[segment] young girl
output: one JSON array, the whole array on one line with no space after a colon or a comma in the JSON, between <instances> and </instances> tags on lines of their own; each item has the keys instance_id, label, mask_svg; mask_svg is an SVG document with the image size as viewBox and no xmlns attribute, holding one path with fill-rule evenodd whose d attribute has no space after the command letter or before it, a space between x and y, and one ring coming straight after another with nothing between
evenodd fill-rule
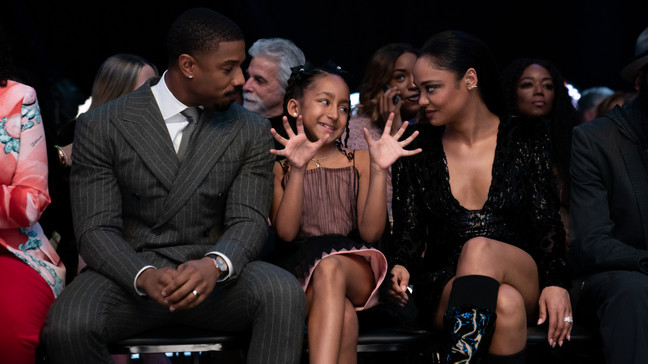
<instances>
[{"instance_id":1,"label":"young girl","mask_svg":"<svg viewBox=\"0 0 648 364\"><path fill-rule=\"evenodd\" d=\"M356 311L371 307L377 303L377 289L385 277L387 264L384 254L369 245L381 238L387 221L386 208L386 176L388 168L400 157L416 154L421 150L407 151L403 149L416 135L399 142L407 123L393 137L389 135L393 114L388 120L381 138L374 142L365 130L369 151L354 151L344 150L338 140L348 126L350 106L350 92L339 67L329 66L313 68L308 65L294 70L289 80L284 101L284 125L288 138L283 138L272 128L272 134L286 149L270 151L286 159L275 164L275 185L271 219L279 239L278 248L281 265L292 271L302 283L307 296L308 332L310 363L355 363L358 328ZM288 125L288 117L296 118L297 134Z\"/></svg>"}]
</instances>

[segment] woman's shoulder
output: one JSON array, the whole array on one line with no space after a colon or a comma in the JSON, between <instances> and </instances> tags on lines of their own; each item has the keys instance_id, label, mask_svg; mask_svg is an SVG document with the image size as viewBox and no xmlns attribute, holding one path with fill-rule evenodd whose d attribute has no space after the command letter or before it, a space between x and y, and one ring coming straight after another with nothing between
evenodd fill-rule
<instances>
[{"instance_id":1,"label":"woman's shoulder","mask_svg":"<svg viewBox=\"0 0 648 364\"><path fill-rule=\"evenodd\" d=\"M30 104L36 101L37 97L36 92L34 88L25 84L10 80L8 80L6 86L0 88L0 99L2 99L2 104L11 106L16 104L20 102L24 104Z\"/></svg>"}]
</instances>

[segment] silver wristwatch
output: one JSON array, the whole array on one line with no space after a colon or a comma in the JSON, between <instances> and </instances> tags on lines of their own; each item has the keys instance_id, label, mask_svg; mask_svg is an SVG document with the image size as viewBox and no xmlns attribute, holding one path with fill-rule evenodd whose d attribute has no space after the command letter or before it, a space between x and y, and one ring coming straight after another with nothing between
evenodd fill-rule
<instances>
[{"instance_id":1,"label":"silver wristwatch","mask_svg":"<svg viewBox=\"0 0 648 364\"><path fill-rule=\"evenodd\" d=\"M217 255L208 255L213 259L215 267L219 270L220 274L220 278L222 278L228 275L229 270L228 266L226 262L221 256Z\"/></svg>"}]
</instances>

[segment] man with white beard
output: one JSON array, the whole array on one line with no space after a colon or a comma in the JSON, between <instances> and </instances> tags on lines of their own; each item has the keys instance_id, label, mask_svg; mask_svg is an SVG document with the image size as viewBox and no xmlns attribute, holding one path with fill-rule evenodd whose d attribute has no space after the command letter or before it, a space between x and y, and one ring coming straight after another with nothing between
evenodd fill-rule
<instances>
[{"instance_id":1,"label":"man with white beard","mask_svg":"<svg viewBox=\"0 0 648 364\"><path fill-rule=\"evenodd\" d=\"M273 128L282 135L286 136L282 122L283 110L283 99L287 82L290 76L292 67L304 65L305 57L301 49L296 46L292 41L281 38L264 38L256 41L250 48L248 52L252 58L247 70L248 79L242 87L243 95L243 106L247 109L269 119ZM283 149L282 145L275 141L275 149Z\"/></svg>"}]
</instances>

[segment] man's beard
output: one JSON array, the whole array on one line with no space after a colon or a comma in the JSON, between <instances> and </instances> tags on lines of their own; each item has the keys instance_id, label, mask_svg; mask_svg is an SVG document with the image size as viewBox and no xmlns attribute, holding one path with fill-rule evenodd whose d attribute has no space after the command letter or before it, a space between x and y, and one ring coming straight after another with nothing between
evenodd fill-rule
<instances>
[{"instance_id":1,"label":"man's beard","mask_svg":"<svg viewBox=\"0 0 648 364\"><path fill-rule=\"evenodd\" d=\"M268 111L263 105L261 100L259 99L257 95L247 92L243 92L243 106L247 109L260 115L265 115Z\"/></svg>"},{"instance_id":2,"label":"man's beard","mask_svg":"<svg viewBox=\"0 0 648 364\"><path fill-rule=\"evenodd\" d=\"M229 101L221 103L217 104L214 104L213 108L215 111L222 112L228 110L231 105L235 101ZM236 93L240 91L236 89L225 93L224 96L227 98L229 98L236 95Z\"/></svg>"}]
</instances>

